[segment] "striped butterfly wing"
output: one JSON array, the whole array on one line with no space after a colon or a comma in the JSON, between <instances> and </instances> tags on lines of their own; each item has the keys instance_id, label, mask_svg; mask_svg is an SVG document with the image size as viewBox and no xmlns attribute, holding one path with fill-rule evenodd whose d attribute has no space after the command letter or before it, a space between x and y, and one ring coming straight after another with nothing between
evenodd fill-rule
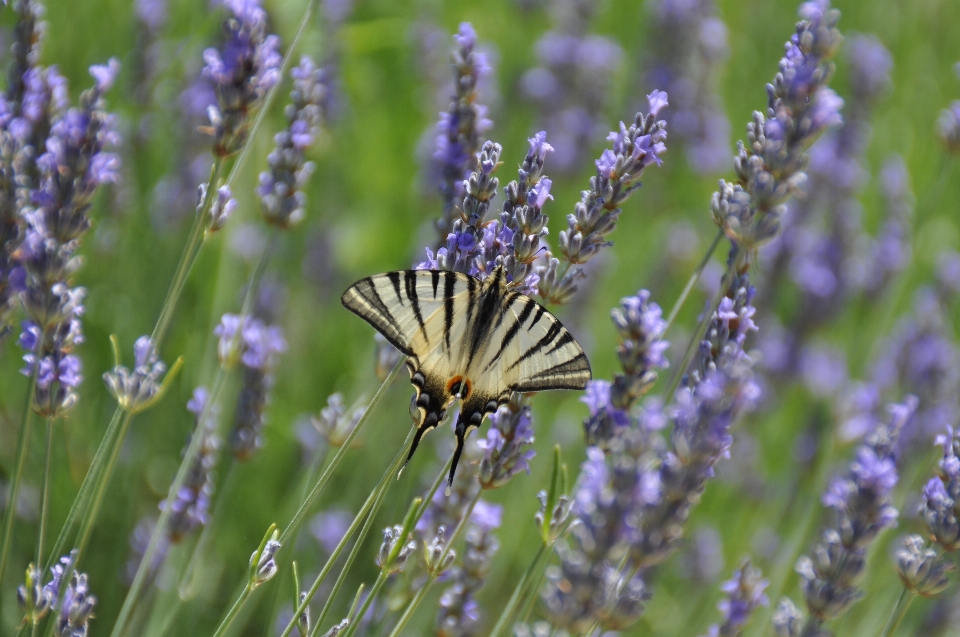
<instances>
[{"instance_id":1,"label":"striped butterfly wing","mask_svg":"<svg viewBox=\"0 0 960 637\"><path fill-rule=\"evenodd\" d=\"M508 313L512 319L504 322L490 340L496 345L488 361L486 376L503 378L510 390L517 392L531 392L562 389L584 389L591 378L590 364L580 345L555 316L534 300L524 295L510 294Z\"/></svg>"},{"instance_id":2,"label":"striped butterfly wing","mask_svg":"<svg viewBox=\"0 0 960 637\"><path fill-rule=\"evenodd\" d=\"M465 340L464 335L480 284L476 279L457 272L429 270L409 270L370 276L355 283L341 296L343 305L368 322L407 357L407 367L416 390L412 407L419 413L418 430L410 453L411 457L423 434L439 424L454 396L450 382L458 373L459 353Z\"/></svg>"}]
</instances>

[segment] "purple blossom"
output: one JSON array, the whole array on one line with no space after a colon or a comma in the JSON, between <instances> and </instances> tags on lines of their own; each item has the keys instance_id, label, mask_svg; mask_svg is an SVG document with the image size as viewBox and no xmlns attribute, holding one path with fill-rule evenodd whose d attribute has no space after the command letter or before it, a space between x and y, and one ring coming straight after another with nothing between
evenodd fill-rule
<instances>
[{"instance_id":1,"label":"purple blossom","mask_svg":"<svg viewBox=\"0 0 960 637\"><path fill-rule=\"evenodd\" d=\"M717 172L730 166L730 127L718 91L719 70L728 56L727 27L717 15L715 3L710 0L691 2L684 0L658 0L653 5L650 33L653 40L648 60L643 61L647 70L645 83L649 86L663 86L672 97L673 105L661 116L679 136L690 166L698 172Z\"/></svg>"},{"instance_id":2,"label":"purple blossom","mask_svg":"<svg viewBox=\"0 0 960 637\"><path fill-rule=\"evenodd\" d=\"M203 53L205 64L203 75L212 85L218 104L208 106L208 113L214 137L214 153L222 157L234 154L244 145L250 126L249 115L256 111L266 94L279 80L279 71L282 59L279 49L280 41L277 35L267 35L267 15L257 0L224 0L224 6L234 14L223 23L225 41L221 50L210 48Z\"/></svg>"},{"instance_id":3,"label":"purple blossom","mask_svg":"<svg viewBox=\"0 0 960 637\"><path fill-rule=\"evenodd\" d=\"M639 180L648 164L662 164L661 155L667 150L664 141L667 135L664 121L656 119L652 111L661 109L667 94L654 90L648 97L652 114L637 113L633 124L628 127L621 122L620 130L609 133L612 149L605 149L596 163L597 173L590 180L590 189L582 191L581 201L574 206L574 213L568 216L568 227L559 233L559 249L565 262L570 265L559 279L559 261L548 257L547 264L537 268L540 296L548 302L561 303L568 301L578 288L576 281L586 275L581 265L592 259L601 251L613 245L606 236L615 229L621 210L620 206L640 187Z\"/></svg>"},{"instance_id":4,"label":"purple blossom","mask_svg":"<svg viewBox=\"0 0 960 637\"><path fill-rule=\"evenodd\" d=\"M761 606L766 606L770 603L764 591L769 584L768 580L762 579L762 572L751 565L750 561L746 560L740 569L736 570L731 579L721 584L720 589L726 596L718 603L717 607L723 615L723 624L711 626L708 632L708 637L733 637L741 634L744 628L749 621L754 611Z\"/></svg>"},{"instance_id":5,"label":"purple blossom","mask_svg":"<svg viewBox=\"0 0 960 637\"><path fill-rule=\"evenodd\" d=\"M823 498L823 503L835 511L835 523L821 532L821 539L807 556L801 557L796 567L810 616L806 630L817 630L825 622L841 615L863 595L855 585L864 572L868 547L881 531L896 524L898 513L891 503L891 493L898 480L895 453L897 441L903 425L916 405L916 399L909 397L903 405L890 406L890 417L875 428L858 448L846 474L833 480Z\"/></svg>"},{"instance_id":6,"label":"purple blossom","mask_svg":"<svg viewBox=\"0 0 960 637\"><path fill-rule=\"evenodd\" d=\"M487 108L476 101L478 82L491 72L486 56L475 49L477 38L476 33L469 23L463 22L454 38L457 46L452 52L453 84L454 94L446 111L442 112L436 128L437 134L433 156L432 171L443 205L443 214L436 226L442 243L453 229L457 208L464 196L466 181L472 171L482 166L484 162L475 160L485 133L493 124L486 116Z\"/></svg>"},{"instance_id":7,"label":"purple blossom","mask_svg":"<svg viewBox=\"0 0 960 637\"><path fill-rule=\"evenodd\" d=\"M493 489L504 485L514 476L522 471L529 473L529 462L535 455L535 451L529 448L534 441L530 407L522 403L519 397L503 406L489 418L490 424L486 438L476 443L485 453L480 465L479 480L484 489Z\"/></svg>"},{"instance_id":8,"label":"purple blossom","mask_svg":"<svg viewBox=\"0 0 960 637\"><path fill-rule=\"evenodd\" d=\"M305 214L306 200L303 188L313 171L314 164L305 160L304 151L311 145L318 134L323 114L323 103L327 89L324 83L323 70L318 68L308 56L302 56L300 65L290 72L294 79L294 88L291 94L291 103L285 111L289 128L275 136L276 147L267 157L270 170L260 173L260 185L257 192L261 199L264 217L270 223L285 229L299 222Z\"/></svg>"},{"instance_id":9,"label":"purple blossom","mask_svg":"<svg viewBox=\"0 0 960 637\"><path fill-rule=\"evenodd\" d=\"M149 406L158 395L161 389L161 382L167 369L165 364L157 358L155 342L148 336L142 336L134 343L134 353L135 363L133 369L122 366L118 360L113 369L103 374L105 384L120 406L126 410L135 413Z\"/></svg>"},{"instance_id":10,"label":"purple blossom","mask_svg":"<svg viewBox=\"0 0 960 637\"><path fill-rule=\"evenodd\" d=\"M170 505L171 513L168 523L167 535L171 543L177 543L181 541L195 529L208 523L211 503L215 487L213 471L218 460L221 443L216 431L218 415L215 408L209 410L205 422L199 423L209 397L206 388L200 386L194 390L192 398L187 404L187 410L194 414L197 426L195 430L202 438L198 452L181 487ZM160 510L167 508L167 500L160 502Z\"/></svg>"},{"instance_id":11,"label":"purple blossom","mask_svg":"<svg viewBox=\"0 0 960 637\"><path fill-rule=\"evenodd\" d=\"M939 475L930 478L922 490L922 502L919 513L929 531L930 536L946 551L952 552L960 548L960 472L960 459L957 454L960 450L960 439L952 428L948 427L946 434L938 436L936 443L942 447L943 454L939 464Z\"/></svg>"}]
</instances>

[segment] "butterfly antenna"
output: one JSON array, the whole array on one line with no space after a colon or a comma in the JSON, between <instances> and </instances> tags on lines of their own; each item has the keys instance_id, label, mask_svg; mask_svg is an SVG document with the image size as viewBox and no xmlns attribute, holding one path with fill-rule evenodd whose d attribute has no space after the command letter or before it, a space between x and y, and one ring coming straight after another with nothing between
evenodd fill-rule
<instances>
[{"instance_id":1,"label":"butterfly antenna","mask_svg":"<svg viewBox=\"0 0 960 637\"><path fill-rule=\"evenodd\" d=\"M453 456L453 459L448 479L448 484L445 490L445 494L448 498L452 491L452 485L458 463L462 453L464 445L465 431L461 423L458 423L456 428L457 446Z\"/></svg>"}]
</instances>

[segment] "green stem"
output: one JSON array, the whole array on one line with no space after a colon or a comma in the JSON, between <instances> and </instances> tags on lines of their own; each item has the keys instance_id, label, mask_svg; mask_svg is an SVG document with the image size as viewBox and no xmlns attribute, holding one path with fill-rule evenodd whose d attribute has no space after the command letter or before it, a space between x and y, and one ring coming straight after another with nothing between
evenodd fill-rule
<instances>
[{"instance_id":1,"label":"green stem","mask_svg":"<svg viewBox=\"0 0 960 637\"><path fill-rule=\"evenodd\" d=\"M52 550L47 567L51 567L62 553L68 538L79 517L87 505L90 493L95 487L105 460L111 452L113 442L120 427L124 411L118 408L114 413L85 476L77 495L74 500Z\"/></svg>"},{"instance_id":2,"label":"green stem","mask_svg":"<svg viewBox=\"0 0 960 637\"><path fill-rule=\"evenodd\" d=\"M414 597L407 606L403 614L387 637L398 637L405 626L409 621L413 614L420 604L428 591L428 586L420 586Z\"/></svg>"},{"instance_id":3,"label":"green stem","mask_svg":"<svg viewBox=\"0 0 960 637\"><path fill-rule=\"evenodd\" d=\"M351 620L349 625L345 631L339 637L350 637L355 633L360 622L365 615L370 606L382 588L386 581L388 576L386 570L381 570L372 588L361 606Z\"/></svg>"},{"instance_id":4,"label":"green stem","mask_svg":"<svg viewBox=\"0 0 960 637\"><path fill-rule=\"evenodd\" d=\"M111 632L111 637L120 637L123 633L124 629L145 582L155 555L159 547L161 536L166 532L172 510L172 506L165 506L152 533L146 550L138 567L117 619ZM172 503L183 485L203 442L202 428L206 423L213 405L226 377L226 371L221 367L212 385L209 396L199 417L191 439L167 496L167 502Z\"/></svg>"},{"instance_id":5,"label":"green stem","mask_svg":"<svg viewBox=\"0 0 960 637\"><path fill-rule=\"evenodd\" d=\"M881 637L890 637L900 624L916 595L909 591L904 587L880 636Z\"/></svg>"},{"instance_id":6,"label":"green stem","mask_svg":"<svg viewBox=\"0 0 960 637\"><path fill-rule=\"evenodd\" d=\"M49 502L50 479L54 418L48 416L44 456L44 468L42 480L40 514L36 557L35 564L42 568L43 545L46 531Z\"/></svg>"},{"instance_id":7,"label":"green stem","mask_svg":"<svg viewBox=\"0 0 960 637\"><path fill-rule=\"evenodd\" d=\"M32 426L33 412L32 407L37 375L38 366L34 364L28 386L22 414L20 431L18 437L16 456L7 501L7 507L4 520L4 528L2 546L0 550L0 590L2 590L3 577L12 540L14 520L18 506L20 484L29 444Z\"/></svg>"},{"instance_id":8,"label":"green stem","mask_svg":"<svg viewBox=\"0 0 960 637\"><path fill-rule=\"evenodd\" d=\"M382 398L389 386L396 377L404 363L400 360L378 389L365 409L356 425L347 436L328 466L324 470L314 486L282 533L280 539L281 544L285 544L296 530L323 490L342 460L354 439L366 422L373 410Z\"/></svg>"},{"instance_id":9,"label":"green stem","mask_svg":"<svg viewBox=\"0 0 960 637\"><path fill-rule=\"evenodd\" d=\"M201 210L196 214L184 249L182 253L172 282L169 288L151 337L153 341L156 351L160 351L160 346L166 334L177 303L180 297L189 274L202 246L206 221L213 202L216 198L217 183L222 167L223 159L218 157L214 162L206 189L206 196Z\"/></svg>"},{"instance_id":10,"label":"green stem","mask_svg":"<svg viewBox=\"0 0 960 637\"><path fill-rule=\"evenodd\" d=\"M667 391L664 396L664 404L670 404L680 383L690 364L697 349L697 346L703 337L726 292L726 288L736 267L737 261L735 255L731 255L730 262L725 275L721 281L721 286L711 304L709 311L702 316L689 341L680 363L672 376Z\"/></svg>"},{"instance_id":11,"label":"green stem","mask_svg":"<svg viewBox=\"0 0 960 637\"><path fill-rule=\"evenodd\" d=\"M76 546L78 553L74 562L79 562L81 556L85 549L100 509L112 471L115 466L126 434L132 419L132 414L128 412L123 412L116 443L113 445L113 449L96 482L90 503L81 525Z\"/></svg>"},{"instance_id":12,"label":"green stem","mask_svg":"<svg viewBox=\"0 0 960 637\"><path fill-rule=\"evenodd\" d=\"M249 583L243 590L228 612L225 616L214 634L214 637L222 637L235 619L246 602L249 598L251 591Z\"/></svg>"},{"instance_id":13,"label":"green stem","mask_svg":"<svg viewBox=\"0 0 960 637\"><path fill-rule=\"evenodd\" d=\"M537 593L541 588L541 584L544 577L546 568L553 553L554 542L547 546L540 564L536 566L533 579L527 583L527 588L532 592L527 597L517 617L520 622L527 622L534 605L538 597Z\"/></svg>"},{"instance_id":14,"label":"green stem","mask_svg":"<svg viewBox=\"0 0 960 637\"><path fill-rule=\"evenodd\" d=\"M415 430L412 428L396 456L362 506L349 527L309 589L303 601L294 611L293 616L280 637L288 637L296 625L295 619L300 616L314 596L348 542L357 531L362 521L368 513L372 517L378 509L391 479L401 465L413 438Z\"/></svg>"},{"instance_id":15,"label":"green stem","mask_svg":"<svg viewBox=\"0 0 960 637\"><path fill-rule=\"evenodd\" d=\"M355 560L366 537L373 526L375 509L367 517L359 534L326 600L320 614L317 618L310 637L315 637L319 632L320 628L328 615L337 596ZM379 500L374 506L376 508L379 504Z\"/></svg>"},{"instance_id":16,"label":"green stem","mask_svg":"<svg viewBox=\"0 0 960 637\"><path fill-rule=\"evenodd\" d=\"M701 260L694 270L684 288L670 312L666 321L666 325L664 329L664 334L668 331L680 310L681 310L694 286L699 279L724 235L720 229Z\"/></svg>"},{"instance_id":17,"label":"green stem","mask_svg":"<svg viewBox=\"0 0 960 637\"><path fill-rule=\"evenodd\" d=\"M504 608L496 624L490 633L490 637L498 637L509 623L514 611L522 598L528 586L529 582L534 575L543 556L547 551L547 543L541 543L539 550L523 575L515 587L513 592L507 604ZM394 637L393 632L390 637Z\"/></svg>"}]
</instances>

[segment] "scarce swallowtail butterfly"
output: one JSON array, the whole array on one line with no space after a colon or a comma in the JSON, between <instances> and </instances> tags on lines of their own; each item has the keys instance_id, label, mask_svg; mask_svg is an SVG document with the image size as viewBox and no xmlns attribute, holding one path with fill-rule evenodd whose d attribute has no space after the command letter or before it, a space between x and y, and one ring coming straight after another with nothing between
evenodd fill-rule
<instances>
[{"instance_id":1,"label":"scarce swallowtail butterfly","mask_svg":"<svg viewBox=\"0 0 960 637\"><path fill-rule=\"evenodd\" d=\"M463 273L437 270L396 271L367 277L354 284L342 295L342 304L372 325L407 358L406 365L416 392L412 403L420 417L407 461L412 457L423 435L441 423L451 402L458 397L463 403L455 429L457 444L448 481L451 485L467 434L510 398L511 392L532 392L561 389L584 389L591 376L590 363L577 341L556 317L532 299L508 288L505 270L499 266L483 281Z\"/></svg>"}]
</instances>

